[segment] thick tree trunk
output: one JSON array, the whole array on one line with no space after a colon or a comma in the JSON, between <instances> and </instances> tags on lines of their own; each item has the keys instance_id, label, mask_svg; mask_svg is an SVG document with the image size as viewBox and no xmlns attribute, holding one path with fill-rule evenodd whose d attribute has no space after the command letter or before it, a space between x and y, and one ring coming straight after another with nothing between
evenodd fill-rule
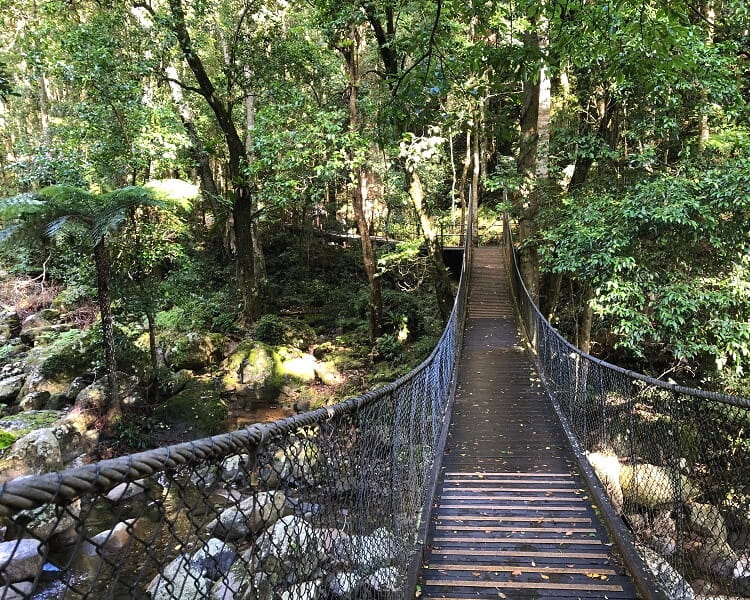
<instances>
[{"instance_id":1,"label":"thick tree trunk","mask_svg":"<svg viewBox=\"0 0 750 600\"><path fill-rule=\"evenodd\" d=\"M377 264L372 242L369 232L369 228L364 209L364 202L367 191L367 181L366 172L360 169L356 176L357 180L353 186L352 205L362 246L363 264L369 286L369 335L372 342L382 334L382 295L380 281L377 277Z\"/></svg>"},{"instance_id":2,"label":"thick tree trunk","mask_svg":"<svg viewBox=\"0 0 750 600\"><path fill-rule=\"evenodd\" d=\"M408 192L419 219L425 242L428 256L431 266L436 297L439 310L444 322L449 318L453 303L453 295L449 276L442 257L442 251L434 222L425 205L424 191L418 174L407 167L405 169Z\"/></svg>"},{"instance_id":3,"label":"thick tree trunk","mask_svg":"<svg viewBox=\"0 0 750 600\"><path fill-rule=\"evenodd\" d=\"M242 320L246 323L252 322L259 316L261 304L260 288L256 270L257 259L255 253L260 251L259 244L253 244L253 224L257 216L251 191L246 182L243 166L247 163L247 154L245 142L240 136L233 119L230 105L222 101L199 55L193 46L186 23L182 0L167 0L172 17L171 24L184 58L194 75L197 83L197 91L206 101L214 114L216 121L224 136L227 146L229 160L227 178L234 186L234 203L232 211L235 237L237 281L242 301Z\"/></svg>"},{"instance_id":4,"label":"thick tree trunk","mask_svg":"<svg viewBox=\"0 0 750 600\"><path fill-rule=\"evenodd\" d=\"M255 251L253 247L252 230L253 222L251 192L247 186L236 186L235 191L235 200L232 213L235 248L236 276L242 299L242 315L245 323L253 323L260 315L260 292L258 288L258 282L255 271Z\"/></svg>"},{"instance_id":5,"label":"thick tree trunk","mask_svg":"<svg viewBox=\"0 0 750 600\"><path fill-rule=\"evenodd\" d=\"M110 267L103 238L94 246L94 255L97 278L97 289L105 356L105 365L108 381L109 401L106 413L100 416L105 418L105 429L121 416L121 410L118 386L116 374L117 370L116 361L113 319L111 308L110 277Z\"/></svg>"}]
</instances>

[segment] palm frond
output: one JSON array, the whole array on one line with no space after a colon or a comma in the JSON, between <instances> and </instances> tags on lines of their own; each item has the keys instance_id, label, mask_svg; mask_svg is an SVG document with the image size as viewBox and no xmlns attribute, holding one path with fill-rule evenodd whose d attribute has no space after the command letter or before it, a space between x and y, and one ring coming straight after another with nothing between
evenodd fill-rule
<instances>
[{"instance_id":1,"label":"palm frond","mask_svg":"<svg viewBox=\"0 0 750 600\"><path fill-rule=\"evenodd\" d=\"M32 214L39 212L45 207L45 203L38 193L24 193L18 195L0 200L0 219L7 220L17 219L25 215Z\"/></svg>"},{"instance_id":2,"label":"palm frond","mask_svg":"<svg viewBox=\"0 0 750 600\"><path fill-rule=\"evenodd\" d=\"M67 215L64 215L50 222L46 227L45 232L48 237L56 237L65 227L65 226L71 222L71 216Z\"/></svg>"},{"instance_id":3,"label":"palm frond","mask_svg":"<svg viewBox=\"0 0 750 600\"><path fill-rule=\"evenodd\" d=\"M17 224L13 224L15 225L10 225L1 229L0 230L0 243L2 243L9 239L21 226Z\"/></svg>"},{"instance_id":4,"label":"palm frond","mask_svg":"<svg viewBox=\"0 0 750 600\"><path fill-rule=\"evenodd\" d=\"M38 193L40 196L49 201L51 208L62 214L77 214L84 215L92 213L96 210L96 196L84 189L69 185L52 185L41 189Z\"/></svg>"}]
</instances>

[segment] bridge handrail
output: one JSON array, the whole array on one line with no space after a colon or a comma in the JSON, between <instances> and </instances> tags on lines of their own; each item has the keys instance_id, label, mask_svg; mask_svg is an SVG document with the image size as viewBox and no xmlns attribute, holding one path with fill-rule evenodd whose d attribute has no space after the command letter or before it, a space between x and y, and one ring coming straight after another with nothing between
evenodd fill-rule
<instances>
[{"instance_id":1,"label":"bridge handrail","mask_svg":"<svg viewBox=\"0 0 750 600\"><path fill-rule=\"evenodd\" d=\"M89 597L178 598L185 593L197 598L269 597L327 586L347 591L350 599L403 591L414 552L440 441L446 428L445 416L451 395L465 312L472 236L468 228L461 279L451 315L435 348L419 366L390 384L334 405L237 431L46 474L9 481L0 486L0 525L7 526L5 537L0 537L0 596L28 597L54 589Z\"/></svg>"},{"instance_id":2,"label":"bridge handrail","mask_svg":"<svg viewBox=\"0 0 750 600\"><path fill-rule=\"evenodd\" d=\"M676 385L613 365L581 351L562 337L539 311L522 280L509 219L505 214L504 223L505 254L514 298L542 381L576 453L582 471L592 482L591 489L641 591L646 597L693 599L697 594L750 596L750 450L745 432L750 428L750 400L743 398Z\"/></svg>"}]
</instances>

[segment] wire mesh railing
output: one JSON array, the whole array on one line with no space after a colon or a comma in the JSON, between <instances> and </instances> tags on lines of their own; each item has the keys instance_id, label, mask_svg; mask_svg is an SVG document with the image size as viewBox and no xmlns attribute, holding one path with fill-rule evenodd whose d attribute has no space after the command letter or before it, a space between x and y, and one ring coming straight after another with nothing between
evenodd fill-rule
<instances>
[{"instance_id":1,"label":"wire mesh railing","mask_svg":"<svg viewBox=\"0 0 750 600\"><path fill-rule=\"evenodd\" d=\"M460 345L468 277L462 276L452 315L434 351L419 367L390 385L336 405L263 425L257 424L240 431L127 456L60 472L12 481L0 487L0 599L201 599L274 600L403 598L417 536L449 402Z\"/></svg>"},{"instance_id":2,"label":"wire mesh railing","mask_svg":"<svg viewBox=\"0 0 750 600\"><path fill-rule=\"evenodd\" d=\"M712 598L750 598L750 400L678 386L617 367L582 352L561 337L534 305L520 276L509 224L506 219L504 241L514 295L528 339L534 351L540 373L561 417L601 482L614 509L632 533L636 551L666 597L675 599Z\"/></svg>"}]
</instances>

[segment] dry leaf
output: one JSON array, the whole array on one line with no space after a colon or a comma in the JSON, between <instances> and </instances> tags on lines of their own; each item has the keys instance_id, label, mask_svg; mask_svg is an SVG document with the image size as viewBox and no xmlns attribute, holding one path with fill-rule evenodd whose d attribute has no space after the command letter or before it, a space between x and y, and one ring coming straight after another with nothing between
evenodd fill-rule
<instances>
[{"instance_id":1,"label":"dry leaf","mask_svg":"<svg viewBox=\"0 0 750 600\"><path fill-rule=\"evenodd\" d=\"M520 570L515 570L511 572L511 575L515 576L519 576L522 575L522 571Z\"/></svg>"},{"instance_id":2,"label":"dry leaf","mask_svg":"<svg viewBox=\"0 0 750 600\"><path fill-rule=\"evenodd\" d=\"M541 578L545 580L548 580L549 578L549 576L544 574L540 574Z\"/></svg>"}]
</instances>

